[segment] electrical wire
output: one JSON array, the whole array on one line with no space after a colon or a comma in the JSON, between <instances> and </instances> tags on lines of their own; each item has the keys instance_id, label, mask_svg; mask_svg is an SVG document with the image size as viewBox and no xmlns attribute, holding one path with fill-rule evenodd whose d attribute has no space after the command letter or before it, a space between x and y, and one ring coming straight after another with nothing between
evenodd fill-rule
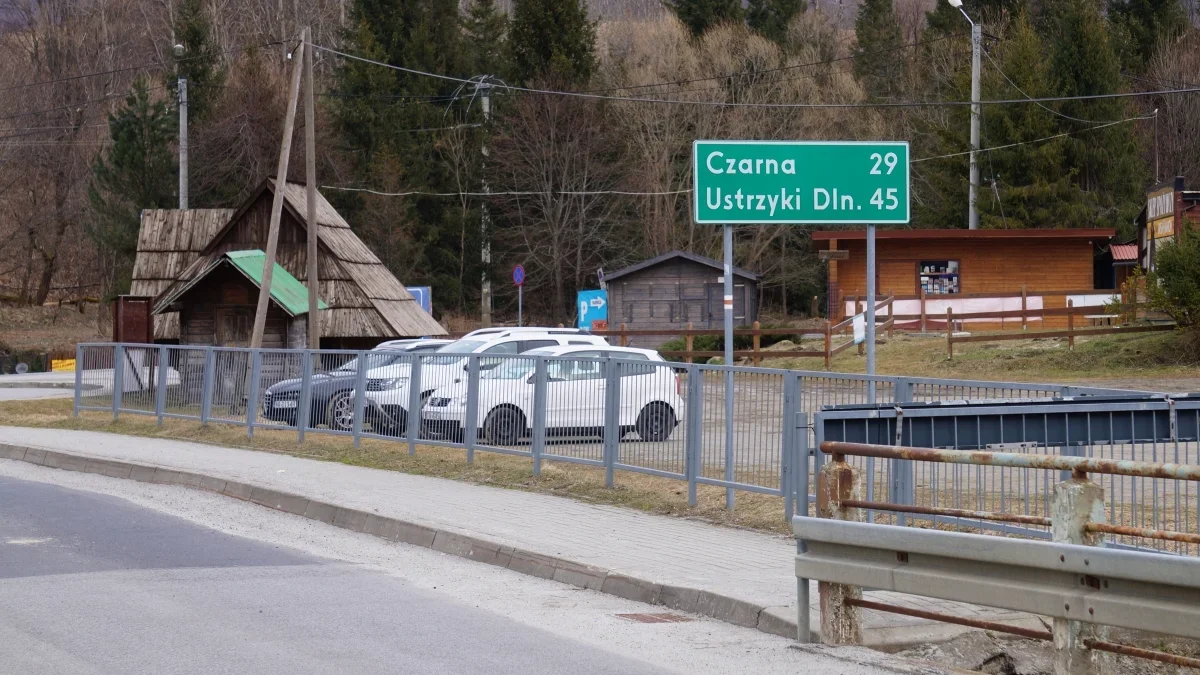
<instances>
[{"instance_id":1,"label":"electrical wire","mask_svg":"<svg viewBox=\"0 0 1200 675\"><path fill-rule=\"evenodd\" d=\"M0 92L4 92L32 87L90 78L152 68L164 68L178 63L216 56L224 56L229 54L238 53L261 47L266 47L283 44L283 41L274 41L265 43L250 45L221 52L199 55L178 59L172 64L161 62L148 63L105 71L101 71L55 79L9 86L0 88Z\"/></svg>"},{"instance_id":2,"label":"electrical wire","mask_svg":"<svg viewBox=\"0 0 1200 675\"><path fill-rule=\"evenodd\" d=\"M1081 133L1100 129L1124 123L1141 120L1153 119L1153 115L1128 118L1111 122L1100 124L1096 126L1066 132L1042 138L979 149L977 152L987 152L1048 141ZM968 155L973 151L964 151L910 160L910 164Z\"/></svg>"},{"instance_id":3,"label":"electrical wire","mask_svg":"<svg viewBox=\"0 0 1200 675\"><path fill-rule=\"evenodd\" d=\"M107 95L99 98L82 101L49 109L19 113L0 117L0 120L4 120L13 119L63 110L80 108L128 96L128 92L121 92ZM165 84L151 87L147 87L148 92L167 88Z\"/></svg>"},{"instance_id":4,"label":"electrical wire","mask_svg":"<svg viewBox=\"0 0 1200 675\"><path fill-rule=\"evenodd\" d=\"M981 50L995 70L1019 93L1027 99L1032 101L1034 99L1014 82L1003 70L987 50ZM1068 120L1091 124L1107 124L1116 120L1088 120L1075 117L1057 111L1039 102L1034 101L1039 107L1055 115Z\"/></svg>"},{"instance_id":5,"label":"electrical wire","mask_svg":"<svg viewBox=\"0 0 1200 675\"><path fill-rule=\"evenodd\" d=\"M842 103L760 103L686 100L655 98L610 96L580 92L530 88L495 82L489 86L516 92L614 101L682 105L696 105L714 107L781 109L831 109L939 107L957 106L1015 104L1132 98L1145 96L1183 94L1200 92L1200 87L1195 87L1145 92L1123 92L1102 94L1012 99L998 99L978 101L921 101ZM312 47L359 61L412 74L472 85L480 85L479 78L467 79L416 70L347 54L327 47L310 43Z\"/></svg>"}]
</instances>

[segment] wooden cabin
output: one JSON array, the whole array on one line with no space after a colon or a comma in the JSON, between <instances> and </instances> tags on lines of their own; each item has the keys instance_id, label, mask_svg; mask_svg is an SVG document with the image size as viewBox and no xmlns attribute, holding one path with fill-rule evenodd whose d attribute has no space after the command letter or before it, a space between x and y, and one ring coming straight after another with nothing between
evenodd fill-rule
<instances>
[{"instance_id":1,"label":"wooden cabin","mask_svg":"<svg viewBox=\"0 0 1200 675\"><path fill-rule=\"evenodd\" d=\"M943 325L948 306L958 315L973 312L1020 311L1023 303L1038 327L1066 327L1066 316L1038 316L1036 310L1066 307L1069 299L1076 306L1095 306L1095 317L1101 317L1114 291L1097 285L1099 252L1107 249L1115 229L1030 229L996 230L927 229L923 230L878 230L876 236L876 287L878 296L895 295L897 315L928 314L931 325ZM866 297L866 232L862 230L831 230L811 233L816 250L847 251L848 259L831 258L828 264L829 316L836 322L857 312L857 303ZM1020 328L1019 320L966 320L971 329Z\"/></svg>"},{"instance_id":2,"label":"wooden cabin","mask_svg":"<svg viewBox=\"0 0 1200 675\"><path fill-rule=\"evenodd\" d=\"M321 348L366 349L388 339L445 335L445 329L433 319L382 262L353 232L348 224L318 191L317 196L317 223L314 229L307 222L306 191L303 184L285 183L276 262L303 285L307 286L307 236L315 229L318 235L319 295L328 305L320 311ZM190 233L162 231L170 228L203 220L205 228L212 224L202 216L174 216L180 212L144 211L142 228L156 230L140 233L135 279L149 289L151 283L158 285L180 265L185 265L172 282L157 292L156 308L165 319L163 328L156 327L156 338L177 341L182 344L217 344L216 332L180 333L178 320L169 319L173 309L161 307L163 298L179 296L176 291L219 262L227 252L265 249L276 182L269 177L209 235L201 248L192 254L196 241L204 236L199 227ZM169 304L185 308L190 297Z\"/></svg>"},{"instance_id":3,"label":"wooden cabin","mask_svg":"<svg viewBox=\"0 0 1200 675\"><path fill-rule=\"evenodd\" d=\"M724 327L722 262L688 252L676 250L605 275L608 292L608 319L610 330L624 324L629 329L685 329L690 322L695 329L715 329ZM758 274L734 267L734 319L737 326L752 324L758 318ZM672 336L634 337L630 346L656 348Z\"/></svg>"}]
</instances>

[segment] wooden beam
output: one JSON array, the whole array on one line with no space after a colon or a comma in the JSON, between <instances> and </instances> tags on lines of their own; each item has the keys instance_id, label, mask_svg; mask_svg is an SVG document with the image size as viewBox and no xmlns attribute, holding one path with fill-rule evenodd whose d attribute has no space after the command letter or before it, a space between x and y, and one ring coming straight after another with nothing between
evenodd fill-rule
<instances>
[{"instance_id":1,"label":"wooden beam","mask_svg":"<svg viewBox=\"0 0 1200 675\"><path fill-rule=\"evenodd\" d=\"M294 60L287 111L285 115L283 134L279 159L276 174L276 180L266 249L263 274L251 339L251 348L261 348L269 304L272 277L278 245L283 196L286 184L298 97L303 54L305 47L302 41L298 47Z\"/></svg>"}]
</instances>

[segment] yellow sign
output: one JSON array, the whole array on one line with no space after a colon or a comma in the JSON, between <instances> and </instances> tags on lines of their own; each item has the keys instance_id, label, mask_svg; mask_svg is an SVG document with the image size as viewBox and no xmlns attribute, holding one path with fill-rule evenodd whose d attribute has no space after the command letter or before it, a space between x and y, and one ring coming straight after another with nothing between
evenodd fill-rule
<instances>
[{"instance_id":1,"label":"yellow sign","mask_svg":"<svg viewBox=\"0 0 1200 675\"><path fill-rule=\"evenodd\" d=\"M64 360L60 359L56 359L52 361L52 371L54 372L75 371L75 359L68 359Z\"/></svg>"},{"instance_id":2,"label":"yellow sign","mask_svg":"<svg viewBox=\"0 0 1200 675\"><path fill-rule=\"evenodd\" d=\"M1174 225L1174 221L1173 217L1169 217L1153 221L1151 225L1152 238L1157 240L1171 237L1175 234Z\"/></svg>"}]
</instances>

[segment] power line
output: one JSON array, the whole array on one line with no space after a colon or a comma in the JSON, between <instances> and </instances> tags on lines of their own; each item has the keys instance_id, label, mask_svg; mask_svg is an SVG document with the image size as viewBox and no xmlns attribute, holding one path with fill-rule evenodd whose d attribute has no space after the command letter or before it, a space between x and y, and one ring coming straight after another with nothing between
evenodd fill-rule
<instances>
[{"instance_id":1,"label":"power line","mask_svg":"<svg viewBox=\"0 0 1200 675\"><path fill-rule=\"evenodd\" d=\"M517 191L485 192L433 192L423 191L387 192L364 188L359 188L340 186L322 185L321 189L365 193L379 196L396 197L419 196L442 197L459 197L463 196L480 197L511 196L544 196L549 195L582 196L605 195L638 196L660 196L691 193L691 189L655 192L646 192L611 190L583 191Z\"/></svg>"},{"instance_id":2,"label":"power line","mask_svg":"<svg viewBox=\"0 0 1200 675\"><path fill-rule=\"evenodd\" d=\"M1114 121L1087 128L1070 131L1042 138L979 149L980 153L1043 142L1076 134L1100 129L1128 122L1141 120L1152 119L1153 115L1128 118ZM910 160L910 163L916 163L967 155L973 151L964 151L941 155L921 158Z\"/></svg>"},{"instance_id":3,"label":"power line","mask_svg":"<svg viewBox=\"0 0 1200 675\"><path fill-rule=\"evenodd\" d=\"M32 87L90 78L152 68L163 68L173 65L159 61L105 71L100 71L50 80L21 84L0 88L0 92L4 92ZM267 47L282 44L284 41L273 41L265 43L250 45L220 52L199 55L177 59L176 63L237 53L260 47Z\"/></svg>"},{"instance_id":4,"label":"power line","mask_svg":"<svg viewBox=\"0 0 1200 675\"><path fill-rule=\"evenodd\" d=\"M1145 92L1124 92L1101 94L1013 99L995 99L976 102L968 101L921 101L842 103L754 103L611 96L579 92L529 88L494 82L490 86L515 92L628 102L680 105L697 105L714 107L784 109L812 109L901 108L957 106L1014 104L1115 99L1159 95L1183 94L1200 92L1200 87L1195 87ZM313 43L313 47L360 61L417 75L457 82L461 84L477 85L481 83L480 78L467 79L425 72L351 55Z\"/></svg>"},{"instance_id":5,"label":"power line","mask_svg":"<svg viewBox=\"0 0 1200 675\"><path fill-rule=\"evenodd\" d=\"M80 108L94 104L108 101L128 96L128 92L111 94L95 99L87 100L43 110L25 112L1 117L0 120L4 120L13 119L63 110ZM147 87L148 91L165 89L167 85L157 85L159 86Z\"/></svg>"},{"instance_id":6,"label":"power line","mask_svg":"<svg viewBox=\"0 0 1200 675\"><path fill-rule=\"evenodd\" d=\"M982 50L985 55L993 67L1017 92L1026 97L1026 99L1033 100L1031 96L1018 86L1003 70L987 50ZM1107 124L1115 120L1105 120L1101 121L1093 120L1088 120L1075 117L1057 111L1039 102L1034 102L1041 108L1055 115L1068 120L1091 124Z\"/></svg>"}]
</instances>

